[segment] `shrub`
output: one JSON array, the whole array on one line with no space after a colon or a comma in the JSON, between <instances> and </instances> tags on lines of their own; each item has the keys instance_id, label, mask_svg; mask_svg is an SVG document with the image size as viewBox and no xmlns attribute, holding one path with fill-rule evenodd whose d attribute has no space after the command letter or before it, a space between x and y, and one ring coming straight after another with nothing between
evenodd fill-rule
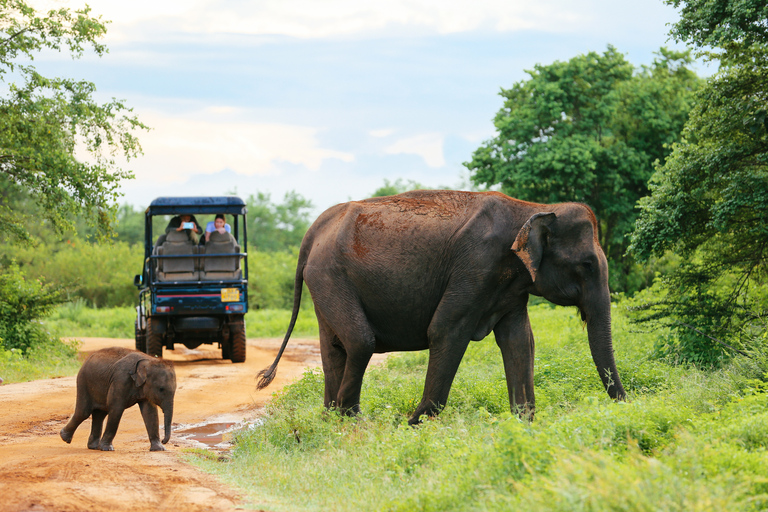
<instances>
[{"instance_id":1,"label":"shrub","mask_svg":"<svg viewBox=\"0 0 768 512\"><path fill-rule=\"evenodd\" d=\"M42 344L50 338L38 320L49 313L55 306L63 302L61 289L47 286L38 279L28 278L14 261L8 266L0 269L0 345L6 349L18 349L25 352L35 345Z\"/></svg>"}]
</instances>

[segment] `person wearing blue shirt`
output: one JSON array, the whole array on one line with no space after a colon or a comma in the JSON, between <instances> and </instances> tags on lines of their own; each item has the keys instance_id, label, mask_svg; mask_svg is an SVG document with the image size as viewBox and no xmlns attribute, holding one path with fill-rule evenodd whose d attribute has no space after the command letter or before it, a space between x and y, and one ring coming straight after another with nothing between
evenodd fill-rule
<instances>
[{"instance_id":1,"label":"person wearing blue shirt","mask_svg":"<svg viewBox=\"0 0 768 512\"><path fill-rule=\"evenodd\" d=\"M206 227L205 238L207 243L210 239L210 234L215 231L222 233L231 233L231 226L226 222L224 214L217 214L214 221L208 222Z\"/></svg>"}]
</instances>

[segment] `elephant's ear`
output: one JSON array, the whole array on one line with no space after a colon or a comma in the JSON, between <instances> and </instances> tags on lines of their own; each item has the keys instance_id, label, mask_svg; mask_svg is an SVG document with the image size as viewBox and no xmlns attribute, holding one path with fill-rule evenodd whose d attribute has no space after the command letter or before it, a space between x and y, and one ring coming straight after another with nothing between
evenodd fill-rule
<instances>
[{"instance_id":1,"label":"elephant's ear","mask_svg":"<svg viewBox=\"0 0 768 512\"><path fill-rule=\"evenodd\" d=\"M130 372L130 377L134 380L136 388L143 386L146 381L147 377L147 372L148 362L144 359L140 359L136 364L135 368Z\"/></svg>"},{"instance_id":2,"label":"elephant's ear","mask_svg":"<svg viewBox=\"0 0 768 512\"><path fill-rule=\"evenodd\" d=\"M555 220L556 216L554 212L540 212L531 216L520 230L511 248L521 260L529 272L533 281L536 281L537 274L545 246L546 235L549 230L548 226Z\"/></svg>"}]
</instances>

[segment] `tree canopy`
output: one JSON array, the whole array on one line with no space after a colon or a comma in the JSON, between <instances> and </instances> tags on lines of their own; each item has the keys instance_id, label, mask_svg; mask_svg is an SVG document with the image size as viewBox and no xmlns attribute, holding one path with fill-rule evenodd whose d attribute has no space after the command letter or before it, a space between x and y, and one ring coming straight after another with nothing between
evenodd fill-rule
<instances>
[{"instance_id":1,"label":"tree canopy","mask_svg":"<svg viewBox=\"0 0 768 512\"><path fill-rule=\"evenodd\" d=\"M141 149L135 131L146 128L123 102L115 99L102 105L94 100L95 85L90 82L65 78L48 78L39 73L30 63L37 53L45 50L66 51L78 59L89 46L100 57L108 50L98 40L106 34L106 23L99 17L91 17L89 7L72 11L62 7L40 16L25 0L0 0L0 79L8 90L0 99L0 221L3 227L2 240L30 240L24 216L13 208L15 199L24 194L37 204L41 215L60 233L72 228L75 215L82 212L102 236L111 232L120 180L132 177L132 172L118 168L116 157L129 159L140 154ZM81 159L77 153L88 155Z\"/></svg>"},{"instance_id":2,"label":"tree canopy","mask_svg":"<svg viewBox=\"0 0 768 512\"><path fill-rule=\"evenodd\" d=\"M285 194L283 203L272 203L270 194L262 192L249 196L247 200L249 227L248 225L249 242L256 250L268 252L287 250L293 247L298 247L311 223L309 216L313 207L311 201L294 191L290 191Z\"/></svg>"},{"instance_id":3,"label":"tree canopy","mask_svg":"<svg viewBox=\"0 0 768 512\"><path fill-rule=\"evenodd\" d=\"M589 205L601 221L601 242L614 268L620 271L612 282L613 288L624 289L629 265L623 258L627 244L625 236L634 227L636 201L647 194L647 182L653 171L653 162L667 158L669 144L677 140L691 106L692 92L699 86L699 79L688 67L692 61L689 53L660 49L652 65L636 69L614 48L609 46L602 55L594 52L546 65L537 65L528 72L530 78L500 91L505 103L493 119L498 135L477 149L467 166L475 183L489 185L501 184L504 193L522 199L547 203L578 201Z\"/></svg>"},{"instance_id":4,"label":"tree canopy","mask_svg":"<svg viewBox=\"0 0 768 512\"><path fill-rule=\"evenodd\" d=\"M765 330L768 298L766 266L768 251L768 47L768 5L763 1L731 0L688 1L670 0L670 4L681 8L682 19L672 27L672 35L695 45L703 55L720 61L720 69L696 95L696 103L680 141L674 144L669 158L657 168L650 185L651 195L640 201L641 213L632 237L631 251L642 259L672 250L681 254L684 260L678 271L666 277L662 287L668 293L665 300L653 305L654 316L664 318L676 327L680 341L675 349L685 351L697 346L693 359L702 357L711 362L726 356L728 343L743 347L758 331Z\"/></svg>"}]
</instances>

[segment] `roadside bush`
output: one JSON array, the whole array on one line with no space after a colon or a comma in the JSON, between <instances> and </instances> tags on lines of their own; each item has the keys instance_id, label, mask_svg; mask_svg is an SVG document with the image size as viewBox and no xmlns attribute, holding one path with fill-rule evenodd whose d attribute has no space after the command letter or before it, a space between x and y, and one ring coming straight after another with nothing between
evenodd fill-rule
<instances>
[{"instance_id":1,"label":"roadside bush","mask_svg":"<svg viewBox=\"0 0 768 512\"><path fill-rule=\"evenodd\" d=\"M15 255L27 274L40 279L45 278L48 283L65 291L67 300L74 300L80 297L93 307L106 308L133 305L137 299L137 291L133 283L134 275L141 272L143 255L143 247L139 245L130 245L124 242L98 244L75 238L59 244L40 244L34 248L28 247L16 248Z\"/></svg>"},{"instance_id":2,"label":"roadside bush","mask_svg":"<svg viewBox=\"0 0 768 512\"><path fill-rule=\"evenodd\" d=\"M81 366L78 357L79 342L75 341L69 342L64 342L56 338L48 338L40 343L31 347L24 353L19 349L7 350L0 348L0 377L4 380L3 385L20 382L25 382L39 379L52 378L75 375Z\"/></svg>"},{"instance_id":3,"label":"roadside bush","mask_svg":"<svg viewBox=\"0 0 768 512\"><path fill-rule=\"evenodd\" d=\"M294 290L294 283L298 258L298 247L288 251L264 252L252 250L249 254L249 306L253 309L284 309L291 310L293 306ZM302 309L311 309L312 304L309 290L304 285L301 303Z\"/></svg>"},{"instance_id":4,"label":"roadside bush","mask_svg":"<svg viewBox=\"0 0 768 512\"><path fill-rule=\"evenodd\" d=\"M31 347L45 343L50 337L39 322L40 318L46 315L57 305L63 302L62 293L60 289L46 285L38 279L30 278L23 273L15 262L4 268L0 268L0 347L7 349L18 349L23 353L27 352Z\"/></svg>"}]
</instances>

